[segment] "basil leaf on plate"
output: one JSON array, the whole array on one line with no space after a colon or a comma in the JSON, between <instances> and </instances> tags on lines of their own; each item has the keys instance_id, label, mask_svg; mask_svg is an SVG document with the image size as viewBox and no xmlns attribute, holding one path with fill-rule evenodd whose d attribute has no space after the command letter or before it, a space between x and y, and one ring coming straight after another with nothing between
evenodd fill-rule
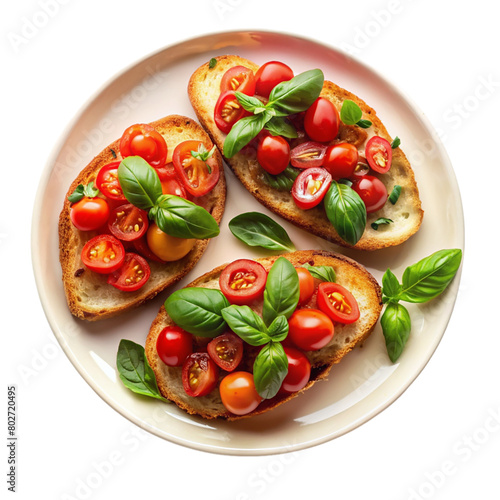
<instances>
[{"instance_id":1,"label":"basil leaf on plate","mask_svg":"<svg viewBox=\"0 0 500 500\"><path fill-rule=\"evenodd\" d=\"M271 340L271 338L267 332L267 328L261 317L248 306L232 305L222 310L222 315L231 330L243 340L253 346L259 346L265 344Z\"/></svg>"},{"instance_id":2,"label":"basil leaf on plate","mask_svg":"<svg viewBox=\"0 0 500 500\"><path fill-rule=\"evenodd\" d=\"M363 235L366 225L367 216L366 207L359 195L350 187L333 180L324 200L326 215L341 238L351 245L355 245Z\"/></svg>"},{"instance_id":3,"label":"basil leaf on plate","mask_svg":"<svg viewBox=\"0 0 500 500\"><path fill-rule=\"evenodd\" d=\"M259 212L247 212L234 217L229 223L229 229L236 238L250 246L259 246L270 250L285 251L287 252L295 250L295 248L284 228L268 216Z\"/></svg>"},{"instance_id":4,"label":"basil leaf on plate","mask_svg":"<svg viewBox=\"0 0 500 500\"><path fill-rule=\"evenodd\" d=\"M174 292L165 300L165 308L170 317L178 326L195 335L205 337L215 337L225 332L227 328L227 324L222 315L222 310L230 305L226 298L220 290L197 287L187 287Z\"/></svg>"},{"instance_id":5,"label":"basil leaf on plate","mask_svg":"<svg viewBox=\"0 0 500 500\"><path fill-rule=\"evenodd\" d=\"M286 116L304 111L311 106L321 93L324 81L324 75L322 71L318 69L314 69L303 72L297 75L290 80L282 82L274 87L269 96L268 107L272 107L276 112L276 116Z\"/></svg>"},{"instance_id":6,"label":"basil leaf on plate","mask_svg":"<svg viewBox=\"0 0 500 500\"><path fill-rule=\"evenodd\" d=\"M384 303L390 301L395 302L399 301L400 296L402 288L397 278L391 270L387 269L382 278L382 291Z\"/></svg>"},{"instance_id":7,"label":"basil leaf on plate","mask_svg":"<svg viewBox=\"0 0 500 500\"><path fill-rule=\"evenodd\" d=\"M128 201L137 207L147 211L154 206L157 200L162 194L162 188L160 180L156 171L142 158L138 156L130 156L122 160L118 168L118 178L124 194Z\"/></svg>"},{"instance_id":8,"label":"basil leaf on plate","mask_svg":"<svg viewBox=\"0 0 500 500\"><path fill-rule=\"evenodd\" d=\"M126 387L136 393L164 400L158 388L156 379L154 373L147 360L144 348L140 345L129 340L121 339L118 349L116 363L120 378Z\"/></svg>"},{"instance_id":9,"label":"basil leaf on plate","mask_svg":"<svg viewBox=\"0 0 500 500\"><path fill-rule=\"evenodd\" d=\"M381 324L389 357L392 362L396 362L400 356L409 337L411 330L411 321L408 310L401 304L392 302L387 305L381 318Z\"/></svg>"},{"instance_id":10,"label":"basil leaf on plate","mask_svg":"<svg viewBox=\"0 0 500 500\"><path fill-rule=\"evenodd\" d=\"M218 224L208 211L192 202L180 197L168 194L165 194L160 196L150 212L150 218L153 218L160 229L167 234L180 238L191 238L202 239L216 237L220 231Z\"/></svg>"},{"instance_id":11,"label":"basil leaf on plate","mask_svg":"<svg viewBox=\"0 0 500 500\"><path fill-rule=\"evenodd\" d=\"M278 392L284 379L288 372L288 360L282 345L278 342L270 342L261 349L254 362L253 371L256 389L260 396L265 399L269 399L275 396Z\"/></svg>"},{"instance_id":12,"label":"basil leaf on plate","mask_svg":"<svg viewBox=\"0 0 500 500\"><path fill-rule=\"evenodd\" d=\"M445 250L447 249L436 252L405 269L402 279L402 290L400 295L400 299L408 302L417 303L425 302L439 295L443 292L453 279L460 265L462 257L462 251L458 249Z\"/></svg>"},{"instance_id":13,"label":"basil leaf on plate","mask_svg":"<svg viewBox=\"0 0 500 500\"><path fill-rule=\"evenodd\" d=\"M298 274L292 263L283 257L279 257L274 263L268 274L266 285L264 292L264 298L262 316L266 325L270 325L276 317L283 315L288 319L296 308L299 300L300 291Z\"/></svg>"}]
</instances>

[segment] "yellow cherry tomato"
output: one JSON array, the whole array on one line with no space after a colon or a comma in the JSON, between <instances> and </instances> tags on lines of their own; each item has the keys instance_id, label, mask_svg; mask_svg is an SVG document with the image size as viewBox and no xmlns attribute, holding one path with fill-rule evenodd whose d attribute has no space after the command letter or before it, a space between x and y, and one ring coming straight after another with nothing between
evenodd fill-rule
<instances>
[{"instance_id":1,"label":"yellow cherry tomato","mask_svg":"<svg viewBox=\"0 0 500 500\"><path fill-rule=\"evenodd\" d=\"M175 261L180 259L187 255L194 245L197 239L192 239L178 238L165 233L153 222L149 227L147 233L147 242L150 249L157 257L164 261Z\"/></svg>"}]
</instances>

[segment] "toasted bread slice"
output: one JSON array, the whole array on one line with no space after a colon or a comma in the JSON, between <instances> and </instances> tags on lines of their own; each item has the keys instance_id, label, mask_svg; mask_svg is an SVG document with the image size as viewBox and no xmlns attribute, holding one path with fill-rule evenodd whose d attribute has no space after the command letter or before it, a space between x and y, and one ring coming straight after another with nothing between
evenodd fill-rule
<instances>
[{"instance_id":1,"label":"toasted bread slice","mask_svg":"<svg viewBox=\"0 0 500 500\"><path fill-rule=\"evenodd\" d=\"M355 261L342 255L324 251L298 251L282 255L297 267L307 264L321 266L332 266L335 271L338 283L346 287L355 296L360 309L360 318L354 323L347 325L335 324L335 333L331 342L320 350L306 352L312 367L310 381L301 393L319 380L326 378L333 364L340 362L345 355L368 337L373 330L380 314L382 303L380 286L370 273ZM145 348L147 359L155 374L162 395L190 413L209 419L220 417L231 420L242 418L227 411L221 402L219 388L214 389L210 394L200 397L189 397L183 389L181 373L182 367L169 367L162 362L157 353L156 344L158 336L164 327L173 323L163 305L149 330ZM219 275L226 266L225 264L198 278L187 286L219 288ZM279 395L264 401L252 412L243 417L255 415L268 411L298 395L298 393L285 396ZM247 371L252 371L252 365L256 350L245 344L245 355L240 365ZM278 257L256 258L268 271ZM316 308L315 294L305 307ZM197 345L201 347L208 340L195 337ZM260 308L258 303L252 306L256 311ZM317 287L319 280L315 279ZM221 377L227 372L221 372Z\"/></svg>"},{"instance_id":2,"label":"toasted bread slice","mask_svg":"<svg viewBox=\"0 0 500 500\"><path fill-rule=\"evenodd\" d=\"M395 184L402 187L401 195L395 206L389 202L381 209L372 214L368 214L365 232L354 248L362 250L375 250L403 243L419 229L423 216L418 189L413 171L403 151L399 147L393 150L392 166L389 172L379 176L390 194ZM264 172L256 159L256 150L249 145L229 159L225 159L234 173L248 191L262 204L275 213L299 227L327 240L345 247L353 247L340 238L327 217L322 204L308 210L302 210L297 207L288 191L279 191L270 186L265 180ZM196 70L191 77L188 86L188 94L199 121L208 132L217 146L222 151L226 134L222 133L217 127L214 120L214 110L220 91L220 82L223 75L229 68L238 65L246 66L255 72L258 68L257 64L237 56L228 55L217 57L217 63L210 69L208 62ZM339 111L345 98L357 103L362 110L363 118L372 121L372 126L367 130L341 123L339 134L335 142L349 142L354 144L363 156L366 142L370 136L378 135L392 142L391 138L374 110L358 97L329 81L325 81L321 95L331 101ZM376 231L370 224L380 217L391 219L393 223L381 226Z\"/></svg>"},{"instance_id":3,"label":"toasted bread slice","mask_svg":"<svg viewBox=\"0 0 500 500\"><path fill-rule=\"evenodd\" d=\"M201 257L210 240L198 240L191 251L179 261L162 263L149 260L151 275L147 283L140 289L134 292L123 292L106 283L107 275L100 275L85 268L80 257L82 249L86 242L96 234L95 232L82 232L74 227L70 219L70 203L67 198L79 184L87 184L95 179L100 168L113 161L119 160L119 139L111 144L92 160L79 174L69 188L59 220L59 233L60 261L62 268L62 277L68 304L72 314L79 318L93 321L114 316L130 308L135 307L152 298L167 287L177 282L190 271ZM185 140L201 140L207 149L214 147L211 140L202 128L192 119L177 115L171 115L150 124L166 139L169 152L173 152L176 145ZM211 192L195 199L196 203L204 207L220 223L224 211L226 195L226 186L220 153L216 152L215 157L219 163L220 177L218 183Z\"/></svg>"}]
</instances>

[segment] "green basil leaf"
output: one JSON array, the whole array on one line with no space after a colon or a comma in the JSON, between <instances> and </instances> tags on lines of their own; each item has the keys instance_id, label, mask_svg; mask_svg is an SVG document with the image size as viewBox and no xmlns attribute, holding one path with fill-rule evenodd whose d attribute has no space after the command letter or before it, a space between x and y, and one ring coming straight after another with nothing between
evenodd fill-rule
<instances>
[{"instance_id":1,"label":"green basil leaf","mask_svg":"<svg viewBox=\"0 0 500 500\"><path fill-rule=\"evenodd\" d=\"M420 303L428 301L441 294L451 282L459 269L462 257L462 251L459 249L444 249L436 252L413 265L405 269L402 279L402 288L400 299L409 302L416 303Z\"/></svg>"},{"instance_id":2,"label":"green basil leaf","mask_svg":"<svg viewBox=\"0 0 500 500\"><path fill-rule=\"evenodd\" d=\"M323 87L324 79L324 75L322 71L318 69L314 69L303 72L297 75L290 80L282 82L275 86L271 92L267 106L273 108L276 112L278 116L286 116L304 111L312 105L319 96Z\"/></svg>"},{"instance_id":3,"label":"green basil leaf","mask_svg":"<svg viewBox=\"0 0 500 500\"><path fill-rule=\"evenodd\" d=\"M361 119L355 124L361 128L366 129L370 127L371 127L372 123L371 121L365 119Z\"/></svg>"},{"instance_id":4,"label":"green basil leaf","mask_svg":"<svg viewBox=\"0 0 500 500\"><path fill-rule=\"evenodd\" d=\"M287 337L289 329L289 325L286 316L280 315L275 318L269 326L268 331L269 336L271 337L273 341L283 341Z\"/></svg>"},{"instance_id":5,"label":"green basil leaf","mask_svg":"<svg viewBox=\"0 0 500 500\"><path fill-rule=\"evenodd\" d=\"M355 125L361 120L362 116L362 111L360 107L353 101L349 99L345 99L343 102L340 113L340 118L343 123L347 125Z\"/></svg>"},{"instance_id":6,"label":"green basil leaf","mask_svg":"<svg viewBox=\"0 0 500 500\"><path fill-rule=\"evenodd\" d=\"M217 59L215 58L211 58L208 65L209 67L209 69L214 69L217 64Z\"/></svg>"},{"instance_id":7,"label":"green basil leaf","mask_svg":"<svg viewBox=\"0 0 500 500\"><path fill-rule=\"evenodd\" d=\"M247 95L243 93L236 91L235 95L238 101L245 110L255 114L261 113L265 111L265 105L262 101L255 97Z\"/></svg>"},{"instance_id":8,"label":"green basil leaf","mask_svg":"<svg viewBox=\"0 0 500 500\"><path fill-rule=\"evenodd\" d=\"M265 399L270 399L278 393L282 383L288 372L288 360L285 352L282 346L279 342L270 342L260 350L255 360L253 368L253 372L256 389L260 396Z\"/></svg>"},{"instance_id":9,"label":"green basil leaf","mask_svg":"<svg viewBox=\"0 0 500 500\"><path fill-rule=\"evenodd\" d=\"M262 247L270 250L285 251L294 251L295 248L284 228L268 216L259 212L247 212L234 217L229 223L229 228L234 236L247 245Z\"/></svg>"},{"instance_id":10,"label":"green basil leaf","mask_svg":"<svg viewBox=\"0 0 500 500\"><path fill-rule=\"evenodd\" d=\"M162 188L160 180L154 168L149 165L144 159L138 156L130 156L122 160L118 168L118 177L120 185L127 200L135 206L144 210L148 210L154 206L157 200L162 194Z\"/></svg>"},{"instance_id":11,"label":"green basil leaf","mask_svg":"<svg viewBox=\"0 0 500 500\"><path fill-rule=\"evenodd\" d=\"M277 316L282 315L288 319L297 307L300 293L298 274L292 263L283 257L279 257L274 263L269 271L264 292L264 298L262 316L266 325L270 325Z\"/></svg>"},{"instance_id":12,"label":"green basil leaf","mask_svg":"<svg viewBox=\"0 0 500 500\"><path fill-rule=\"evenodd\" d=\"M116 159L117 157L117 155L115 151L113 150L115 149L110 148L111 153L113 158Z\"/></svg>"},{"instance_id":13,"label":"green basil leaf","mask_svg":"<svg viewBox=\"0 0 500 500\"><path fill-rule=\"evenodd\" d=\"M394 149L395 149L400 146L401 142L400 138L397 135L392 142L391 144L391 148Z\"/></svg>"},{"instance_id":14,"label":"green basil leaf","mask_svg":"<svg viewBox=\"0 0 500 500\"><path fill-rule=\"evenodd\" d=\"M398 302L400 296L402 288L397 278L391 270L387 269L382 278L382 291L384 302L391 301Z\"/></svg>"},{"instance_id":15,"label":"green basil leaf","mask_svg":"<svg viewBox=\"0 0 500 500\"><path fill-rule=\"evenodd\" d=\"M277 175L273 175L264 170L263 171L263 180L270 186L274 189L282 191L290 191L296 178L297 178L300 172L299 170L290 166L287 166L284 171Z\"/></svg>"},{"instance_id":16,"label":"green basil leaf","mask_svg":"<svg viewBox=\"0 0 500 500\"><path fill-rule=\"evenodd\" d=\"M271 339L268 333L267 327L261 317L248 306L232 305L222 310L222 315L231 330L243 340L253 346L259 346L268 343Z\"/></svg>"},{"instance_id":17,"label":"green basil leaf","mask_svg":"<svg viewBox=\"0 0 500 500\"><path fill-rule=\"evenodd\" d=\"M381 318L381 324L386 344L387 351L390 359L394 364L400 356L409 337L411 330L411 320L407 309L401 304L392 302L387 305Z\"/></svg>"},{"instance_id":18,"label":"green basil leaf","mask_svg":"<svg viewBox=\"0 0 500 500\"><path fill-rule=\"evenodd\" d=\"M394 220L387 218L382 217L380 218L379 218L375 221L371 223L371 227L375 230L378 230L379 226L382 225L387 225L394 222L392 221Z\"/></svg>"},{"instance_id":19,"label":"green basil leaf","mask_svg":"<svg viewBox=\"0 0 500 500\"><path fill-rule=\"evenodd\" d=\"M79 184L75 189L72 194L68 196L68 200L72 203L75 203L79 201L84 198L84 186L83 184Z\"/></svg>"},{"instance_id":20,"label":"green basil leaf","mask_svg":"<svg viewBox=\"0 0 500 500\"><path fill-rule=\"evenodd\" d=\"M274 117L268 121L264 127L267 130L273 135L278 136L289 138L297 138L298 136L297 131L293 124L287 119L283 117Z\"/></svg>"},{"instance_id":21,"label":"green basil leaf","mask_svg":"<svg viewBox=\"0 0 500 500\"><path fill-rule=\"evenodd\" d=\"M220 290L197 287L187 287L174 292L165 300L165 309L174 322L180 327L192 334L204 337L215 337L225 332L227 328L227 324L222 315L222 310L230 305L226 298Z\"/></svg>"},{"instance_id":22,"label":"green basil leaf","mask_svg":"<svg viewBox=\"0 0 500 500\"><path fill-rule=\"evenodd\" d=\"M199 239L212 238L218 235L220 231L218 224L213 217L208 211L192 202L180 197L173 195L166 194L159 197L156 204L151 211L150 215L162 231L172 236L180 238L194 238Z\"/></svg>"},{"instance_id":23,"label":"green basil leaf","mask_svg":"<svg viewBox=\"0 0 500 500\"><path fill-rule=\"evenodd\" d=\"M392 190L390 195L389 196L389 201L394 205L396 204L400 196L402 189L403 188L399 185L395 185Z\"/></svg>"},{"instance_id":24,"label":"green basil leaf","mask_svg":"<svg viewBox=\"0 0 500 500\"><path fill-rule=\"evenodd\" d=\"M249 116L241 119L236 122L224 140L223 153L226 158L231 158L245 146L254 138L255 138L264 127L267 122L272 118L272 114L265 112L258 114Z\"/></svg>"},{"instance_id":25,"label":"green basil leaf","mask_svg":"<svg viewBox=\"0 0 500 500\"><path fill-rule=\"evenodd\" d=\"M319 279L325 282L332 282L330 283L336 282L336 274L334 268L330 266L312 266L306 263L302 267L306 268L310 273L314 277Z\"/></svg>"},{"instance_id":26,"label":"green basil leaf","mask_svg":"<svg viewBox=\"0 0 500 500\"><path fill-rule=\"evenodd\" d=\"M118 349L116 363L120 378L126 387L136 393L164 400L158 388L156 379L154 373L147 360L144 348L140 345L129 340L121 339Z\"/></svg>"},{"instance_id":27,"label":"green basil leaf","mask_svg":"<svg viewBox=\"0 0 500 500\"><path fill-rule=\"evenodd\" d=\"M343 240L352 245L355 245L363 235L366 225L367 216L366 211L366 207L359 195L350 187L344 184L339 183L333 180L324 200L326 213L328 218L339 235Z\"/></svg>"}]
</instances>

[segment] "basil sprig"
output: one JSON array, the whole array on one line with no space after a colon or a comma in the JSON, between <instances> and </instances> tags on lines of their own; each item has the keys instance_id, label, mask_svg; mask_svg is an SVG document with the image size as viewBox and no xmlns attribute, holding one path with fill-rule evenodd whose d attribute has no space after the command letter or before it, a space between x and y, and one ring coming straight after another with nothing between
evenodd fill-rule
<instances>
[{"instance_id":1,"label":"basil sprig","mask_svg":"<svg viewBox=\"0 0 500 500\"><path fill-rule=\"evenodd\" d=\"M223 310L230 305L228 301L220 290L200 287L188 287L173 292L166 300L164 305L167 312L173 321L181 328L194 335L213 338L225 332L227 325L222 313Z\"/></svg>"},{"instance_id":2,"label":"basil sprig","mask_svg":"<svg viewBox=\"0 0 500 500\"><path fill-rule=\"evenodd\" d=\"M396 362L401 354L410 334L411 328L411 321L408 310L398 302L403 301L411 303L424 303L440 295L448 286L455 276L460 266L463 252L459 249L444 249L436 252L414 264L406 268L403 274L401 284L389 268L382 277L382 298L386 306L381 318L381 324L386 343L388 355L392 362Z\"/></svg>"},{"instance_id":3,"label":"basil sprig","mask_svg":"<svg viewBox=\"0 0 500 500\"><path fill-rule=\"evenodd\" d=\"M100 192L98 188L95 186L93 180L86 185L80 184L75 188L72 194L68 196L68 200L72 203L78 202L85 197L92 198L98 196Z\"/></svg>"},{"instance_id":4,"label":"basil sprig","mask_svg":"<svg viewBox=\"0 0 500 500\"><path fill-rule=\"evenodd\" d=\"M140 345L129 340L121 339L118 349L116 363L120 378L126 387L136 393L159 399L164 400L158 388L156 379L154 373L147 360L144 348Z\"/></svg>"},{"instance_id":5,"label":"basil sprig","mask_svg":"<svg viewBox=\"0 0 500 500\"><path fill-rule=\"evenodd\" d=\"M370 120L362 119L362 111L360 107L353 101L349 99L345 99L343 102L340 113L340 117L342 122L347 125L356 125L362 128L369 128L372 124Z\"/></svg>"},{"instance_id":6,"label":"basil sprig","mask_svg":"<svg viewBox=\"0 0 500 500\"><path fill-rule=\"evenodd\" d=\"M266 104L254 97L236 92L237 99L245 109L253 114L236 122L225 139L223 153L226 158L231 158L252 140L266 126L273 133L280 133L284 130L288 137L295 137L292 126L279 118L304 111L311 106L319 96L323 87L324 77L323 72L317 68L300 74L288 81L279 83L272 91Z\"/></svg>"},{"instance_id":7,"label":"basil sprig","mask_svg":"<svg viewBox=\"0 0 500 500\"><path fill-rule=\"evenodd\" d=\"M351 245L355 245L363 235L367 220L366 206L360 197L350 186L333 180L331 185L324 199L324 204L327 217L341 238Z\"/></svg>"},{"instance_id":8,"label":"basil sprig","mask_svg":"<svg viewBox=\"0 0 500 500\"><path fill-rule=\"evenodd\" d=\"M241 241L250 246L257 246L272 250L289 252L295 250L295 247L284 228L265 214L258 212L247 212L234 217L229 223L229 228L233 235Z\"/></svg>"},{"instance_id":9,"label":"basil sprig","mask_svg":"<svg viewBox=\"0 0 500 500\"><path fill-rule=\"evenodd\" d=\"M131 156L122 160L118 168L118 178L124 194L128 201L139 208L149 211L149 218L153 220L163 232L179 238L191 238L202 239L216 237L219 233L219 226L211 214L203 208L190 201L174 195L163 195L161 182L157 173L144 159L138 156Z\"/></svg>"}]
</instances>

